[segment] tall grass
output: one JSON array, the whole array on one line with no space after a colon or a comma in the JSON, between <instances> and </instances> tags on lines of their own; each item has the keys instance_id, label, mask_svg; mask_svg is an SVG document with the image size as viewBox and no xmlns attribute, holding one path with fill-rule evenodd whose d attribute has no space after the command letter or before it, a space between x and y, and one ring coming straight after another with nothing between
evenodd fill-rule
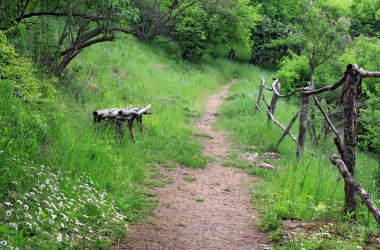
<instances>
[{"instance_id":1,"label":"tall grass","mask_svg":"<svg viewBox=\"0 0 380 250\"><path fill-rule=\"evenodd\" d=\"M64 113L61 125L57 130L56 137L48 149L47 160L48 164L70 172L74 178L79 173L84 172L94 180L99 190L105 190L113 196L119 208L133 220L140 218L145 207L141 185L145 182L145 165L150 164L185 165L191 167L202 168L206 166L207 159L201 155L201 144L192 137L193 131L191 124L195 117L201 115L207 97L232 78L244 77L251 81L251 77L261 70L252 66L234 63L224 59L217 59L205 56L199 65L195 66L182 61L171 59L170 49L175 48L144 45L131 38L126 38L110 44L98 45L82 53L74 62L65 76L66 82L58 87L62 102L61 109ZM152 103L152 115L144 116L144 133L137 132L135 143L127 138L122 142L118 139L114 126L106 127L102 125L95 127L92 121L92 111L112 107L142 107Z\"/></svg>"},{"instance_id":2,"label":"tall grass","mask_svg":"<svg viewBox=\"0 0 380 250\"><path fill-rule=\"evenodd\" d=\"M297 161L295 156L296 148L295 144L288 136L276 150L274 146L283 132L277 126L267 120L266 112L260 113L255 110L254 102L256 101L259 84L259 74L253 80L254 84L248 81L241 81L230 89L232 94L227 98L227 102L221 112L219 125L231 131L235 143L242 148L242 151L252 151L252 147L243 146L257 146L253 151L262 152L277 150L282 155L279 161L274 160L270 161L279 167L274 171L254 168L242 162L242 167L252 174L259 176L264 180L253 192L259 205L264 211L261 227L266 230L276 230L279 226L280 220L287 219L341 221L343 218L342 214L344 195L344 183L336 167L331 164L328 158L332 153L337 153L330 137L326 145L316 146L307 141L307 147L318 154L316 158L306 153L301 161ZM378 158L365 152L358 152L355 177L372 196L376 197L378 193L377 182L379 167ZM286 126L299 108L297 99L287 100L281 99L277 105L275 117ZM365 206L359 201L358 218L359 223L371 228L376 228L376 223ZM297 136L298 125L296 122L291 132ZM266 100L270 100L270 96L267 96ZM265 107L261 107L264 112Z\"/></svg>"},{"instance_id":3,"label":"tall grass","mask_svg":"<svg viewBox=\"0 0 380 250\"><path fill-rule=\"evenodd\" d=\"M147 197L153 195L144 189L144 185L149 183L147 169L157 164L167 166L184 165L197 168L205 168L208 159L203 156L201 145L195 138L191 122L202 113L207 97L233 78L242 78L252 81L252 77L261 71L255 67L206 56L197 66L178 60L176 44L168 44L159 46L143 44L131 38L124 38L113 43L99 44L86 50L75 59L64 76L56 86L56 94L49 107L39 111L48 117L47 122L40 124L35 114L33 119L28 119L23 114L32 113L14 97L10 102L11 86L1 96L1 102L8 108L0 113L6 130L1 132L6 138L1 141L0 156L7 155L7 161L0 159L6 173L2 175L3 190L1 199L6 209L0 216L5 228L0 227L0 243L8 247L55 248L63 247L78 248L82 247L107 248L113 239L120 236L126 229L124 220L137 221L151 211L151 203ZM92 111L112 107L142 107L152 103L152 114L143 118L144 133L137 131L135 143L126 137L122 142L118 136L114 125L93 124ZM8 143L14 136L21 144L17 147ZM33 159L35 163L21 161L26 155L29 160ZM101 220L96 218L105 213L110 214ZM30 214L22 214L26 205ZM52 177L57 178L57 183L50 182ZM67 207L64 213L59 206ZM82 191L87 191L86 196L81 196ZM13 123L17 125L15 129L11 129Z\"/></svg>"}]
</instances>

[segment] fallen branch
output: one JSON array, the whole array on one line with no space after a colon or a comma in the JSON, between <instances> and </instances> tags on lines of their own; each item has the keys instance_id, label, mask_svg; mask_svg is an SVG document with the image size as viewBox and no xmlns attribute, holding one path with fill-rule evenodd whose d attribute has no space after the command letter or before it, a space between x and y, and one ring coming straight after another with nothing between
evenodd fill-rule
<instances>
[{"instance_id":1,"label":"fallen branch","mask_svg":"<svg viewBox=\"0 0 380 250\"><path fill-rule=\"evenodd\" d=\"M334 154L330 157L331 162L338 167L338 169L340 172L345 182L346 183L351 186L362 199L365 204L371 212L378 224L380 224L380 211L376 205L372 200L370 196L361 186L352 176L348 170L345 164L342 159L338 156Z\"/></svg>"}]
</instances>

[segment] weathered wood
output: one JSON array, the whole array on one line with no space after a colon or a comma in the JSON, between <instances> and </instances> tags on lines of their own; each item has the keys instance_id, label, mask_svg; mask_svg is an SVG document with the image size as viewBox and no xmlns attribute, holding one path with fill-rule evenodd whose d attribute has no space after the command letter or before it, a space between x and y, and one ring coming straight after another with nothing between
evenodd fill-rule
<instances>
[{"instance_id":1,"label":"weathered wood","mask_svg":"<svg viewBox=\"0 0 380 250\"><path fill-rule=\"evenodd\" d=\"M272 84L273 94L270 105L269 106L269 112L272 114L274 114L278 98L278 94L280 90L281 85L277 78L276 78ZM270 118L268 115L268 120L270 120Z\"/></svg>"},{"instance_id":2,"label":"weathered wood","mask_svg":"<svg viewBox=\"0 0 380 250\"><path fill-rule=\"evenodd\" d=\"M288 126L285 130L283 134L279 140L278 141L276 145L276 147L278 147L285 137L290 131L291 128L298 117L300 113L300 111L298 111L292 119Z\"/></svg>"},{"instance_id":3,"label":"weathered wood","mask_svg":"<svg viewBox=\"0 0 380 250\"><path fill-rule=\"evenodd\" d=\"M301 100L300 118L299 123L298 143L298 145L296 155L299 160L302 156L304 151L308 122L309 102L309 98L306 94L302 93L300 98Z\"/></svg>"},{"instance_id":4,"label":"weathered wood","mask_svg":"<svg viewBox=\"0 0 380 250\"><path fill-rule=\"evenodd\" d=\"M280 122L275 119L272 113L271 114L269 110L266 112L268 113L268 117L270 117L270 120L275 124L280 127L283 132L287 131L286 130L286 129ZM288 135L289 135L294 142L298 145L298 142L296 138L292 133L288 132L288 133L285 134Z\"/></svg>"},{"instance_id":5,"label":"weathered wood","mask_svg":"<svg viewBox=\"0 0 380 250\"><path fill-rule=\"evenodd\" d=\"M270 107L270 106L266 100L265 96L263 94L263 99L264 103L267 107L268 111Z\"/></svg>"},{"instance_id":6,"label":"weathered wood","mask_svg":"<svg viewBox=\"0 0 380 250\"><path fill-rule=\"evenodd\" d=\"M262 75L261 77L261 84L260 84L258 97L256 103L256 110L261 111L260 108L260 103L263 98L263 91L265 84L265 79Z\"/></svg>"},{"instance_id":7,"label":"weathered wood","mask_svg":"<svg viewBox=\"0 0 380 250\"><path fill-rule=\"evenodd\" d=\"M284 125L283 125L278 121L274 118L274 117L269 111L269 109L267 112L268 116L272 122L278 126L284 133L286 129ZM298 148L298 142L295 136L290 132L288 132L287 135L289 135L294 142L295 142L297 146ZM317 155L315 153L311 151L306 148L304 150L314 157Z\"/></svg>"},{"instance_id":8,"label":"weathered wood","mask_svg":"<svg viewBox=\"0 0 380 250\"><path fill-rule=\"evenodd\" d=\"M337 142L335 142L339 144L340 148L343 148L343 146L341 138L339 133L331 121L326 113L323 109L317 98L313 95L312 97L314 101L315 104L322 114L325 119L326 124L330 127L335 135Z\"/></svg>"},{"instance_id":9,"label":"weathered wood","mask_svg":"<svg viewBox=\"0 0 380 250\"><path fill-rule=\"evenodd\" d=\"M356 100L358 96L361 86L362 77L350 64L347 68L347 81L344 83L342 96L343 108L344 132L343 149L343 153L342 158L346 166L352 177L356 176L355 175L355 164L356 158L355 154L357 141L357 113ZM354 212L357 208L357 203L355 191L351 186L345 183L345 202L344 209L346 213Z\"/></svg>"},{"instance_id":10,"label":"weathered wood","mask_svg":"<svg viewBox=\"0 0 380 250\"><path fill-rule=\"evenodd\" d=\"M135 138L134 129L133 125L134 119L132 119L128 121L128 125L130 134L130 137L134 142Z\"/></svg>"},{"instance_id":11,"label":"weathered wood","mask_svg":"<svg viewBox=\"0 0 380 250\"><path fill-rule=\"evenodd\" d=\"M147 114L148 114L148 112L151 108L151 104L148 105L148 106L142 109L141 108L138 112L138 115Z\"/></svg>"},{"instance_id":12,"label":"weathered wood","mask_svg":"<svg viewBox=\"0 0 380 250\"><path fill-rule=\"evenodd\" d=\"M138 126L140 131L143 132L142 117L142 115L140 115L136 117L137 123L138 121Z\"/></svg>"},{"instance_id":13,"label":"weathered wood","mask_svg":"<svg viewBox=\"0 0 380 250\"><path fill-rule=\"evenodd\" d=\"M371 212L378 224L380 224L380 210L372 200L370 196L362 187L353 177L342 159L338 156L334 154L330 157L331 162L335 165L336 165L341 174L344 179L345 183L353 189L362 199L365 204ZM349 211L344 211L347 212Z\"/></svg>"},{"instance_id":14,"label":"weathered wood","mask_svg":"<svg viewBox=\"0 0 380 250\"><path fill-rule=\"evenodd\" d=\"M305 89L304 94L310 96L308 95L313 95L321 93L327 91L334 90L341 86L346 82L347 78L347 71L342 78L339 81L332 85L328 86L326 86L313 90L310 89L308 90Z\"/></svg>"},{"instance_id":15,"label":"weathered wood","mask_svg":"<svg viewBox=\"0 0 380 250\"><path fill-rule=\"evenodd\" d=\"M151 104L150 103L147 107L140 109L127 109L119 110L118 114L123 116L127 116L134 115L136 116L144 114L148 114L148 112L151 108Z\"/></svg>"},{"instance_id":16,"label":"weathered wood","mask_svg":"<svg viewBox=\"0 0 380 250\"><path fill-rule=\"evenodd\" d=\"M135 119L137 120L139 129L143 132L142 119L143 114L150 114L149 111L152 107L149 103L145 108L139 109L141 108L112 108L95 111L93 113L95 123L99 123L103 119L105 119L107 124L110 122L116 122L116 127L122 139L124 136L124 132L125 122L128 122L128 126L131 139L134 141L135 137L133 125Z\"/></svg>"},{"instance_id":17,"label":"weathered wood","mask_svg":"<svg viewBox=\"0 0 380 250\"><path fill-rule=\"evenodd\" d=\"M119 133L121 139L125 138L124 137L124 122L120 121L116 121L116 126L117 130Z\"/></svg>"},{"instance_id":18,"label":"weathered wood","mask_svg":"<svg viewBox=\"0 0 380 250\"><path fill-rule=\"evenodd\" d=\"M353 70L357 71L363 78L370 77L375 78L379 78L380 76L380 72L368 72L363 69L357 65L356 64L352 64L352 66Z\"/></svg>"}]
</instances>

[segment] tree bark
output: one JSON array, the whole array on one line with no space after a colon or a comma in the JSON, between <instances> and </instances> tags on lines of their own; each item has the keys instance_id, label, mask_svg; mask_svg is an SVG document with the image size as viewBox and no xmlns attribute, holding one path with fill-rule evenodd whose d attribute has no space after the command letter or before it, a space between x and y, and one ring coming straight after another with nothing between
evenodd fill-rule
<instances>
[{"instance_id":1,"label":"tree bark","mask_svg":"<svg viewBox=\"0 0 380 250\"><path fill-rule=\"evenodd\" d=\"M358 96L358 91L361 87L361 82L362 78L360 74L350 64L347 68L348 73L348 77L346 82L343 87L342 100L344 109L343 113L344 123L344 130L343 153L342 158L348 170L352 177L356 176L355 175L355 164L356 158L355 154L357 141L357 109L356 100ZM357 201L355 191L353 187L345 183L345 200L344 209L345 213L356 212L357 206ZM356 219L356 215L354 215L354 219Z\"/></svg>"},{"instance_id":2,"label":"tree bark","mask_svg":"<svg viewBox=\"0 0 380 250\"><path fill-rule=\"evenodd\" d=\"M309 100L309 99L308 95L302 94L301 95L301 105L300 116L299 127L298 142L298 146L296 154L297 158L300 159L304 153L306 136L308 123Z\"/></svg>"},{"instance_id":3,"label":"tree bark","mask_svg":"<svg viewBox=\"0 0 380 250\"><path fill-rule=\"evenodd\" d=\"M344 179L346 185L350 186L353 190L357 192L373 215L378 224L380 224L380 211L376 205L372 200L369 195L353 177L350 172L347 168L345 164L341 159L341 158L334 154L330 158L331 162L338 167L338 169Z\"/></svg>"}]
</instances>

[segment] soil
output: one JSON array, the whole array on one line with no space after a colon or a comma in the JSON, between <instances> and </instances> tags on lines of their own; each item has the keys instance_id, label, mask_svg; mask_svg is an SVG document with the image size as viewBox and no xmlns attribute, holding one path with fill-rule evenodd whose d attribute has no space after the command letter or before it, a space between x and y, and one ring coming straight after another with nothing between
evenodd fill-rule
<instances>
[{"instance_id":1,"label":"soil","mask_svg":"<svg viewBox=\"0 0 380 250\"><path fill-rule=\"evenodd\" d=\"M258 249L265 249L269 241L268 236L260 232L256 226L258 215L252 205L251 190L255 182L253 178L240 170L222 166L224 156L233 150L228 140L228 134L224 131L216 131L211 127L218 120L218 110L224 96L228 94L228 88L234 83L233 81L222 88L220 92L209 97L204 114L194 125L197 131L204 135L201 140L204 146L204 154L213 159L205 169L193 169L185 166L172 169L159 166L161 173L171 179L171 183L162 188L151 188L156 192L159 203L154 216L139 224L130 225L130 231L127 238L119 242L115 249Z\"/></svg>"}]
</instances>

